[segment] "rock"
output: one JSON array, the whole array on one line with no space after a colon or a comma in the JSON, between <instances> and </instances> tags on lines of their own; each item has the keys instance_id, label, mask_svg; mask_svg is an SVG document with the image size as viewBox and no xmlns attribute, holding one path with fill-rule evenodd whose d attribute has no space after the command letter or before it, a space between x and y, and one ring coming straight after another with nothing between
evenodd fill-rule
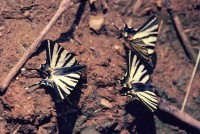
<instances>
[{"instance_id":1,"label":"rock","mask_svg":"<svg viewBox=\"0 0 200 134\"><path fill-rule=\"evenodd\" d=\"M105 99L101 99L100 104L108 108L112 108L112 104L107 100Z\"/></svg>"},{"instance_id":2,"label":"rock","mask_svg":"<svg viewBox=\"0 0 200 134\"><path fill-rule=\"evenodd\" d=\"M104 16L102 15L98 15L96 16L92 15L91 17L90 15L89 23L89 27L95 31L97 32L103 27L104 23Z\"/></svg>"},{"instance_id":3,"label":"rock","mask_svg":"<svg viewBox=\"0 0 200 134\"><path fill-rule=\"evenodd\" d=\"M89 127L85 129L80 133L83 134L99 134L99 132L93 127Z\"/></svg>"},{"instance_id":4,"label":"rock","mask_svg":"<svg viewBox=\"0 0 200 134\"><path fill-rule=\"evenodd\" d=\"M0 31L2 31L6 28L4 26L0 26Z\"/></svg>"},{"instance_id":5,"label":"rock","mask_svg":"<svg viewBox=\"0 0 200 134\"><path fill-rule=\"evenodd\" d=\"M90 4L92 4L97 1L95 0L90 0Z\"/></svg>"}]
</instances>

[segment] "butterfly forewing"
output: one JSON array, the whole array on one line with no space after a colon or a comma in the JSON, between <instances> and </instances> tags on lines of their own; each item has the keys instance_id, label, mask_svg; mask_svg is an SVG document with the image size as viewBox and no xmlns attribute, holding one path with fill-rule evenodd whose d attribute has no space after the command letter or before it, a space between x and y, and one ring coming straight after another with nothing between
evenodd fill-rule
<instances>
[{"instance_id":1,"label":"butterfly forewing","mask_svg":"<svg viewBox=\"0 0 200 134\"><path fill-rule=\"evenodd\" d=\"M145 67L142 62L135 53L130 50L129 49L128 56L128 68L127 75L124 76L125 85L127 83L128 83L132 84L137 82L146 83L150 81L150 77L148 73L148 71Z\"/></svg>"},{"instance_id":2,"label":"butterfly forewing","mask_svg":"<svg viewBox=\"0 0 200 134\"><path fill-rule=\"evenodd\" d=\"M48 46L46 50L47 60L50 65L51 68L55 68L70 67L77 64L77 62L75 58L74 59L73 54L69 53L62 47L56 43L53 42L49 40L46 42L48 42Z\"/></svg>"},{"instance_id":3,"label":"butterfly forewing","mask_svg":"<svg viewBox=\"0 0 200 134\"><path fill-rule=\"evenodd\" d=\"M156 42L157 38L158 30L158 25L157 18L154 16L152 16L144 25L139 28L133 36L132 41L133 42L137 43L139 41L137 40L142 40L143 42L146 46L146 48L148 52L148 54L153 54L154 52Z\"/></svg>"}]
</instances>

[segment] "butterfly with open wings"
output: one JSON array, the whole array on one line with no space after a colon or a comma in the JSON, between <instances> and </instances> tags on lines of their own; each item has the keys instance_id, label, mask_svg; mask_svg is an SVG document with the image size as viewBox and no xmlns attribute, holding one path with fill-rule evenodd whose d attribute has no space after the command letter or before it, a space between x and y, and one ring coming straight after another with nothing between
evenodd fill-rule
<instances>
[{"instance_id":1,"label":"butterfly with open wings","mask_svg":"<svg viewBox=\"0 0 200 134\"><path fill-rule=\"evenodd\" d=\"M42 43L46 46L46 62L45 64L41 64L41 67L38 69L25 69L28 70L36 70L42 75L46 77L39 82L31 86L39 85L43 85L52 87L57 92L60 96L62 100L63 98L64 100L65 96L69 95L72 90L74 89L78 82L80 78L81 72L82 69L85 68L85 65L79 65L77 61L74 57L74 54L72 53L67 52L64 48L59 45L59 44L49 40L47 40Z\"/></svg>"}]
</instances>

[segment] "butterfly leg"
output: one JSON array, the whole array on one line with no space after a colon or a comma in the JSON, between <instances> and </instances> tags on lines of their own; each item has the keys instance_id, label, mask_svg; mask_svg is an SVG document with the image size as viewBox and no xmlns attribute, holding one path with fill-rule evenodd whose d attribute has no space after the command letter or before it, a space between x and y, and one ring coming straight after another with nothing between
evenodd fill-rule
<instances>
[{"instance_id":1,"label":"butterfly leg","mask_svg":"<svg viewBox=\"0 0 200 134\"><path fill-rule=\"evenodd\" d=\"M31 93L33 92L39 88L39 86L37 88L31 89L31 88L41 84L41 81L37 83L33 84L31 86L29 86L26 89L28 89L29 90L28 93ZM31 89L31 90L30 89Z\"/></svg>"}]
</instances>

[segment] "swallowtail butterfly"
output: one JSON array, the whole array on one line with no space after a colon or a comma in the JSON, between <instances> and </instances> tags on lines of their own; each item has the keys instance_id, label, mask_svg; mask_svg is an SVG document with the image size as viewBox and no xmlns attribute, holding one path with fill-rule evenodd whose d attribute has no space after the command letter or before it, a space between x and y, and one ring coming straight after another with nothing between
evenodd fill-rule
<instances>
[{"instance_id":1,"label":"swallowtail butterfly","mask_svg":"<svg viewBox=\"0 0 200 134\"><path fill-rule=\"evenodd\" d=\"M158 28L158 24L156 16L152 16L152 17L148 19L146 23L145 23L138 29L137 30L130 27L124 22L124 28L121 32L121 36L125 38L125 40L131 45L127 45L129 49L133 50L139 57L145 61L152 67L154 66L152 61L150 57L154 52L155 50L155 45L157 40Z\"/></svg>"},{"instance_id":2,"label":"swallowtail butterfly","mask_svg":"<svg viewBox=\"0 0 200 134\"><path fill-rule=\"evenodd\" d=\"M26 69L29 70L37 70L41 75L46 77L36 84L35 84L31 86L38 85L43 85L52 87L56 92L57 93L60 95L61 99L64 99L67 94L68 96L73 89L74 89L78 82L80 78L81 72L82 69L85 68L85 65L79 65L77 61L74 57L74 54L72 53L67 52L65 49L58 44L52 41L48 40L44 41L46 42L43 42L46 47L46 62L45 64L41 64L41 67L38 69Z\"/></svg>"},{"instance_id":3,"label":"swallowtail butterfly","mask_svg":"<svg viewBox=\"0 0 200 134\"><path fill-rule=\"evenodd\" d=\"M152 112L153 112L157 109L158 103L157 97L155 93L155 87L150 84L150 77L148 71L142 62L138 57L133 51L129 50L128 55L128 70L121 82L123 85L123 87L121 91L120 92L121 95L124 95L132 97L138 100Z\"/></svg>"}]
</instances>

